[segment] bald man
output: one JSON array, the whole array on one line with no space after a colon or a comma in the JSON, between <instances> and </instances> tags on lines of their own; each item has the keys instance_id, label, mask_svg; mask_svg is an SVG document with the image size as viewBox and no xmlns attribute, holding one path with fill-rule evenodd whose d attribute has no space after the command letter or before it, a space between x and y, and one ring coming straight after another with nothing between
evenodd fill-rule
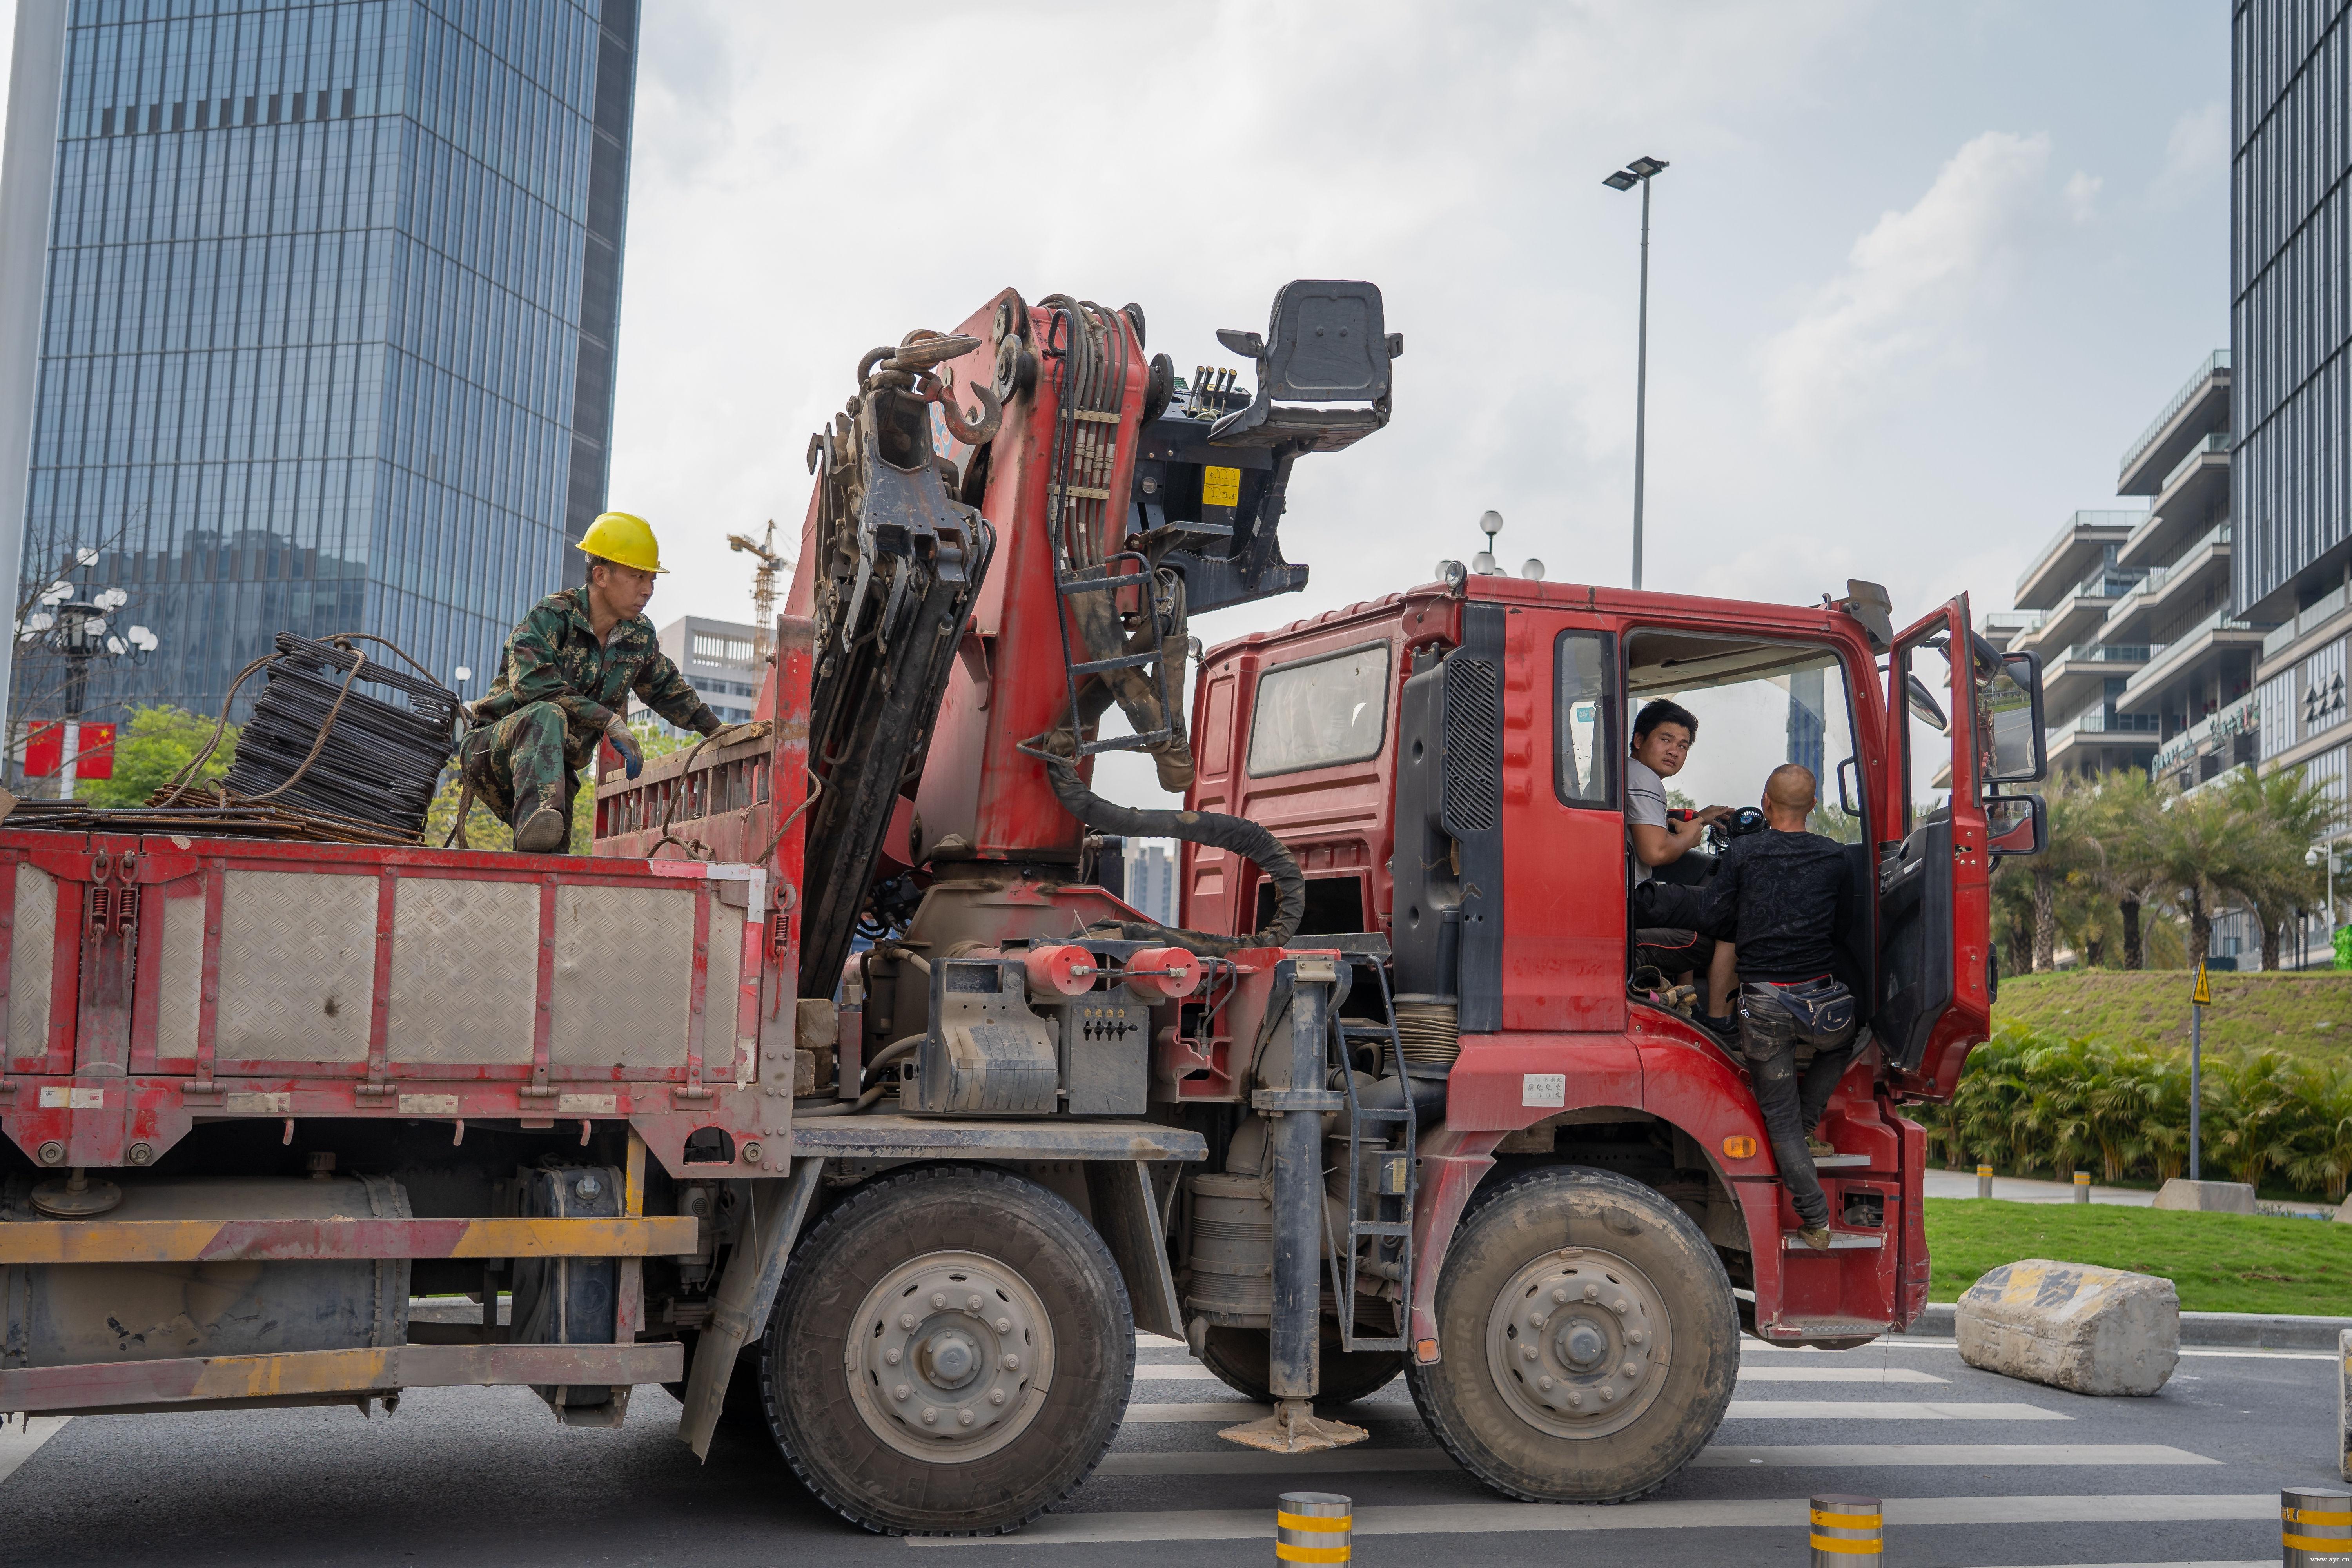
<instances>
[{"instance_id":1,"label":"bald man","mask_svg":"<svg viewBox=\"0 0 2352 1568\"><path fill-rule=\"evenodd\" d=\"M1854 1001L1832 973L1835 951L1852 919L1854 896L1844 847L1807 828L1817 785L1809 769L1789 763L1771 772L1761 800L1769 830L1734 839L1709 887L1709 916L1716 928L1731 933L1738 952L1739 1039L1775 1155L1808 1244L1824 1251L1830 1245L1828 1205L1813 1166L1811 1139L1830 1099L1857 1049ZM1800 1047L1811 1047L1811 1060L1800 1079L1794 1058Z\"/></svg>"}]
</instances>

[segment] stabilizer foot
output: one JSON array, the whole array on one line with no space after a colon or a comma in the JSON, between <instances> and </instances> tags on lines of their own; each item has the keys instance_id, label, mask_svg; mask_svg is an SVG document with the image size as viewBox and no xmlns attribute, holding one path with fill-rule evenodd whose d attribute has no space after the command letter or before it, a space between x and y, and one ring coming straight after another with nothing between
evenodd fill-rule
<instances>
[{"instance_id":1,"label":"stabilizer foot","mask_svg":"<svg viewBox=\"0 0 2352 1568\"><path fill-rule=\"evenodd\" d=\"M1327 1450L1363 1441L1370 1436L1367 1429L1342 1422L1317 1417L1307 1399L1295 1398L1277 1400L1273 1415L1221 1430L1220 1438L1265 1451L1294 1454Z\"/></svg>"}]
</instances>

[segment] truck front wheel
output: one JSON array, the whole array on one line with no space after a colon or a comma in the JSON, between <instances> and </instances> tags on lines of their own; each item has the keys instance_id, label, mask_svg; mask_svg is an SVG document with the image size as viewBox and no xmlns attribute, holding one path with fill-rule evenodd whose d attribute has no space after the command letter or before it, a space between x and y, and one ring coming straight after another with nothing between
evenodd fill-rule
<instances>
[{"instance_id":1,"label":"truck front wheel","mask_svg":"<svg viewBox=\"0 0 2352 1568\"><path fill-rule=\"evenodd\" d=\"M1686 1215L1654 1190L1611 1173L1557 1166L1520 1174L1475 1199L1450 1247L1434 1297L1442 1360L1407 1369L1415 1405L1442 1446L1467 1469L1497 1491L1527 1500L1596 1503L1629 1500L1653 1490L1695 1457L1721 1422L1737 1382L1739 1327L1729 1281L1714 1250Z\"/></svg>"},{"instance_id":2,"label":"truck front wheel","mask_svg":"<svg viewBox=\"0 0 2352 1568\"><path fill-rule=\"evenodd\" d=\"M884 1533L952 1534L1012 1531L1083 1483L1116 1434L1131 1389L1135 1337L1126 1289L1105 1244L1067 1202L1032 1182L992 1168L932 1166L898 1172L861 1188L832 1210L796 1249L760 1351L759 1386L767 1425L794 1472L818 1499L862 1528Z\"/></svg>"}]
</instances>

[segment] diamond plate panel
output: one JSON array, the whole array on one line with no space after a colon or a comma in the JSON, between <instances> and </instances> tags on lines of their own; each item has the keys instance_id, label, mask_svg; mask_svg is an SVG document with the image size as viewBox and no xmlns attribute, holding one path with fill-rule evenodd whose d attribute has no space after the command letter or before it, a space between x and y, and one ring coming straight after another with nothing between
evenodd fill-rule
<instances>
[{"instance_id":1,"label":"diamond plate panel","mask_svg":"<svg viewBox=\"0 0 2352 1568\"><path fill-rule=\"evenodd\" d=\"M359 1062L366 1058L373 991L376 880L370 877L231 869L224 888L215 1058L222 1068L233 1061Z\"/></svg>"},{"instance_id":2,"label":"diamond plate panel","mask_svg":"<svg viewBox=\"0 0 2352 1568\"><path fill-rule=\"evenodd\" d=\"M637 888L564 886L557 888L551 1054L551 1065L623 1071L682 1067L686 1058L696 893L694 885Z\"/></svg>"},{"instance_id":3,"label":"diamond plate panel","mask_svg":"<svg viewBox=\"0 0 2352 1568\"><path fill-rule=\"evenodd\" d=\"M22 861L16 869L12 940L7 1051L12 1058L31 1058L46 1056L48 1047L57 892L54 879Z\"/></svg>"},{"instance_id":4,"label":"diamond plate panel","mask_svg":"<svg viewBox=\"0 0 2352 1568\"><path fill-rule=\"evenodd\" d=\"M407 1064L526 1066L531 1061L536 995L539 887L530 884L404 877L396 885L387 1040L389 1061Z\"/></svg>"},{"instance_id":5,"label":"diamond plate panel","mask_svg":"<svg viewBox=\"0 0 2352 1568\"><path fill-rule=\"evenodd\" d=\"M163 1058L191 1058L195 1056L201 996L205 898L199 894L164 900L159 982L156 995L156 1050Z\"/></svg>"}]
</instances>

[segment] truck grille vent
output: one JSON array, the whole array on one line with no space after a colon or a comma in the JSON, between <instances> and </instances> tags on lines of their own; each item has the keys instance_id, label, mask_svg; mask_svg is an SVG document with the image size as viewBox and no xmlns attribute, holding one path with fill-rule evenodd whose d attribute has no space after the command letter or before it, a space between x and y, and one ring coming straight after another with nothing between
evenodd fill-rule
<instances>
[{"instance_id":1,"label":"truck grille vent","mask_svg":"<svg viewBox=\"0 0 2352 1568\"><path fill-rule=\"evenodd\" d=\"M1457 835L1492 831L1499 821L1499 683L1496 665L1491 660L1467 658L1457 653L1445 662L1443 769L1443 815L1447 830Z\"/></svg>"}]
</instances>

